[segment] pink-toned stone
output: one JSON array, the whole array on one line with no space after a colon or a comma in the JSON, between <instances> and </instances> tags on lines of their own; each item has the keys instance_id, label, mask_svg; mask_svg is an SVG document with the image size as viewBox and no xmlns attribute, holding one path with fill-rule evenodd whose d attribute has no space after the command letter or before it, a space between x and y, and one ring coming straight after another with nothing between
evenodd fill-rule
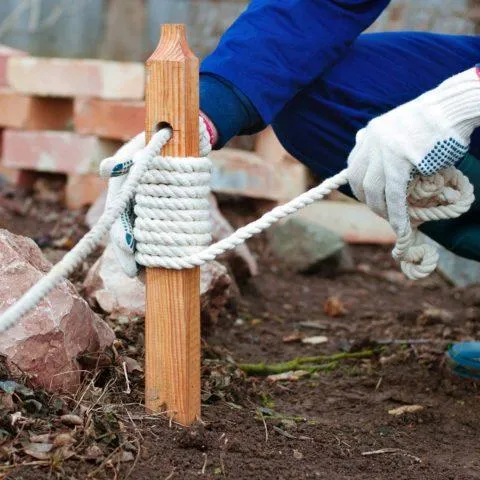
<instances>
[{"instance_id":1,"label":"pink-toned stone","mask_svg":"<svg viewBox=\"0 0 480 480\"><path fill-rule=\"evenodd\" d=\"M111 328L93 312L88 305L78 294L69 281L63 281L52 292L10 329L0 334L0 354L6 356L7 363L15 374L21 372L28 374L34 385L42 387L50 391L63 391L74 392L81 381L81 368L77 359L80 355L101 351L112 343L115 337ZM33 241L25 237L15 235L5 230L0 230L0 313L15 302L25 291L39 280L52 267Z\"/></svg>"},{"instance_id":2,"label":"pink-toned stone","mask_svg":"<svg viewBox=\"0 0 480 480\"><path fill-rule=\"evenodd\" d=\"M7 45L0 45L0 86L7 85L7 62L10 57L19 56L24 56L28 55L26 52L6 46Z\"/></svg>"},{"instance_id":3,"label":"pink-toned stone","mask_svg":"<svg viewBox=\"0 0 480 480\"><path fill-rule=\"evenodd\" d=\"M75 129L78 133L126 141L132 138L139 133L144 130L145 120L145 105L143 101L115 101L90 98L80 98L75 100L74 113L74 125Z\"/></svg>"},{"instance_id":4,"label":"pink-toned stone","mask_svg":"<svg viewBox=\"0 0 480 480\"><path fill-rule=\"evenodd\" d=\"M305 208L296 214L298 216L314 224L318 224L339 235L343 238L345 242L355 244L391 244L395 242L396 237L388 222L375 214L365 205L358 202L328 201L317 202Z\"/></svg>"},{"instance_id":5,"label":"pink-toned stone","mask_svg":"<svg viewBox=\"0 0 480 480\"><path fill-rule=\"evenodd\" d=\"M221 150L212 152L209 156L213 162L212 185L212 190L216 192L240 195L255 198L272 200L281 202L288 201L306 190L306 168L298 162L284 162L280 169L278 164L272 164L262 158L258 154L228 147Z\"/></svg>"},{"instance_id":6,"label":"pink-toned stone","mask_svg":"<svg viewBox=\"0 0 480 480\"><path fill-rule=\"evenodd\" d=\"M71 121L73 116L73 102L68 99L34 97L19 93L11 89L4 88L0 88L0 127L5 128L13 128L33 130L58 130L65 129Z\"/></svg>"},{"instance_id":7,"label":"pink-toned stone","mask_svg":"<svg viewBox=\"0 0 480 480\"><path fill-rule=\"evenodd\" d=\"M12 57L8 59L7 70L7 76L8 84L17 91L32 95L62 97L97 97L107 99L130 100L141 100L144 96L145 70L142 63L118 62L87 59L46 58L28 57Z\"/></svg>"},{"instance_id":8,"label":"pink-toned stone","mask_svg":"<svg viewBox=\"0 0 480 480\"><path fill-rule=\"evenodd\" d=\"M115 317L145 317L145 286L140 278L129 278L121 269L115 258L113 247L109 244L102 255L91 268L84 283L87 295L95 303L104 311ZM218 262L211 262L201 267L201 283L200 288L201 298L202 318L215 321L219 313L230 297L232 281L227 272L226 268Z\"/></svg>"},{"instance_id":9,"label":"pink-toned stone","mask_svg":"<svg viewBox=\"0 0 480 480\"><path fill-rule=\"evenodd\" d=\"M6 129L3 135L3 166L11 168L82 175L87 174L97 174L99 162L104 158L112 155L118 147L118 142L103 140L93 136L83 136L72 132L52 131L19 131Z\"/></svg>"}]
</instances>

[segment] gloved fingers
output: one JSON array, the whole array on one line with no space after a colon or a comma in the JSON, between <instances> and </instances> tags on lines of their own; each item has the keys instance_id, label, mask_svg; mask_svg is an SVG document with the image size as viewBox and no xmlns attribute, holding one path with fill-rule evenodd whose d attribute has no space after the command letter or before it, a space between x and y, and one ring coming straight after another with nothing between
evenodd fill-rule
<instances>
[{"instance_id":1,"label":"gloved fingers","mask_svg":"<svg viewBox=\"0 0 480 480\"><path fill-rule=\"evenodd\" d=\"M365 198L365 202L371 210L383 218L387 218L386 191L385 164L389 161L380 157L384 153L372 152L369 162L369 166L365 174L363 181L363 187Z\"/></svg>"},{"instance_id":2,"label":"gloved fingers","mask_svg":"<svg viewBox=\"0 0 480 480\"><path fill-rule=\"evenodd\" d=\"M114 243L112 243L112 247L115 255L115 257L122 270L128 277L133 278L137 275L138 271L138 266L135 260L135 255L132 253L128 253L124 250L120 248Z\"/></svg>"},{"instance_id":3,"label":"gloved fingers","mask_svg":"<svg viewBox=\"0 0 480 480\"><path fill-rule=\"evenodd\" d=\"M411 229L407 203L407 190L410 179L410 174L408 168L403 168L398 171L389 175L386 182L385 189L385 196L387 212L387 219L395 232L399 238L407 234Z\"/></svg>"},{"instance_id":4,"label":"gloved fingers","mask_svg":"<svg viewBox=\"0 0 480 480\"><path fill-rule=\"evenodd\" d=\"M133 221L132 217L128 211L123 211L113 224L110 231L110 238L112 243L120 249L128 254L134 255L135 250L135 241L133 231Z\"/></svg>"},{"instance_id":5,"label":"gloved fingers","mask_svg":"<svg viewBox=\"0 0 480 480\"><path fill-rule=\"evenodd\" d=\"M131 140L122 146L114 155L103 160L100 164L100 176L108 178L122 176L128 173L133 162L134 154L145 147L145 135L143 131Z\"/></svg>"},{"instance_id":6,"label":"gloved fingers","mask_svg":"<svg viewBox=\"0 0 480 480\"><path fill-rule=\"evenodd\" d=\"M357 144L351 152L348 158L348 180L352 191L357 199L362 202L365 202L364 181L363 183L369 164L368 152L364 145L365 144Z\"/></svg>"}]
</instances>

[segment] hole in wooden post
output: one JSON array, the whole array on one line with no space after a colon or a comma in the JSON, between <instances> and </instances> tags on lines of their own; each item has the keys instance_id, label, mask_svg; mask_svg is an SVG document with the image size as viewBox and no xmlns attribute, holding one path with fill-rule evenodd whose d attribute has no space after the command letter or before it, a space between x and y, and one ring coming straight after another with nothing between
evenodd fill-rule
<instances>
[{"instance_id":1,"label":"hole in wooden post","mask_svg":"<svg viewBox=\"0 0 480 480\"><path fill-rule=\"evenodd\" d=\"M157 123L157 124L155 127L155 133L156 133L165 128L167 128L171 130L173 134L173 128L170 123L162 121L162 122Z\"/></svg>"}]
</instances>

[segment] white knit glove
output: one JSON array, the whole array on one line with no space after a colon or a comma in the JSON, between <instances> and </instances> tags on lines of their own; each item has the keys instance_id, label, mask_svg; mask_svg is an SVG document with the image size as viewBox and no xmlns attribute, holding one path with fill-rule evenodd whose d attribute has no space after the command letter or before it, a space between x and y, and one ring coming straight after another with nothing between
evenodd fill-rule
<instances>
[{"instance_id":1,"label":"white knit glove","mask_svg":"<svg viewBox=\"0 0 480 480\"><path fill-rule=\"evenodd\" d=\"M417 175L429 176L460 161L469 149L470 137L475 127L480 126L480 81L477 68L473 68L450 78L431 91L374 119L364 128L357 133L356 144L348 158L348 179L353 192L359 200L364 202L375 212L389 221L398 237L402 237L412 232L407 209L407 190L412 176Z\"/></svg>"},{"instance_id":2,"label":"white knit glove","mask_svg":"<svg viewBox=\"0 0 480 480\"><path fill-rule=\"evenodd\" d=\"M135 153L145 147L145 134L142 132L120 148L114 156L104 159L100 165L100 176L109 178L107 196L105 209L108 209L109 206L117 196L125 181L128 173L133 163L133 157ZM110 231L110 238L115 254L116 258L122 269L129 277L135 277L138 272L138 266L135 260L135 241L133 232L134 228L134 204L133 200L128 207L115 221ZM205 123L204 119L200 116L199 129L199 144L200 156L207 156L211 150L211 135Z\"/></svg>"}]
</instances>

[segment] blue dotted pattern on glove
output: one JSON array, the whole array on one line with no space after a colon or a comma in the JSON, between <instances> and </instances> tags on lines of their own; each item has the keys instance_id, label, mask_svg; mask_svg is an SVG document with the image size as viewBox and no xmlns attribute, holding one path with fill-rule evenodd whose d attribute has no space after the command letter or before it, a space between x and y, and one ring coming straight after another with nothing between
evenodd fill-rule
<instances>
[{"instance_id":1,"label":"blue dotted pattern on glove","mask_svg":"<svg viewBox=\"0 0 480 480\"><path fill-rule=\"evenodd\" d=\"M116 177L127 174L129 172L131 165L132 167L133 162L132 160L128 160L128 161L121 163L116 164L113 168L110 175L112 177Z\"/></svg>"},{"instance_id":2,"label":"blue dotted pattern on glove","mask_svg":"<svg viewBox=\"0 0 480 480\"><path fill-rule=\"evenodd\" d=\"M440 170L454 165L461 160L462 160L468 151L468 147L462 144L453 138L451 136L450 138L442 141L438 141L433 148L417 166L417 169L422 175L427 176L435 174Z\"/></svg>"}]
</instances>

